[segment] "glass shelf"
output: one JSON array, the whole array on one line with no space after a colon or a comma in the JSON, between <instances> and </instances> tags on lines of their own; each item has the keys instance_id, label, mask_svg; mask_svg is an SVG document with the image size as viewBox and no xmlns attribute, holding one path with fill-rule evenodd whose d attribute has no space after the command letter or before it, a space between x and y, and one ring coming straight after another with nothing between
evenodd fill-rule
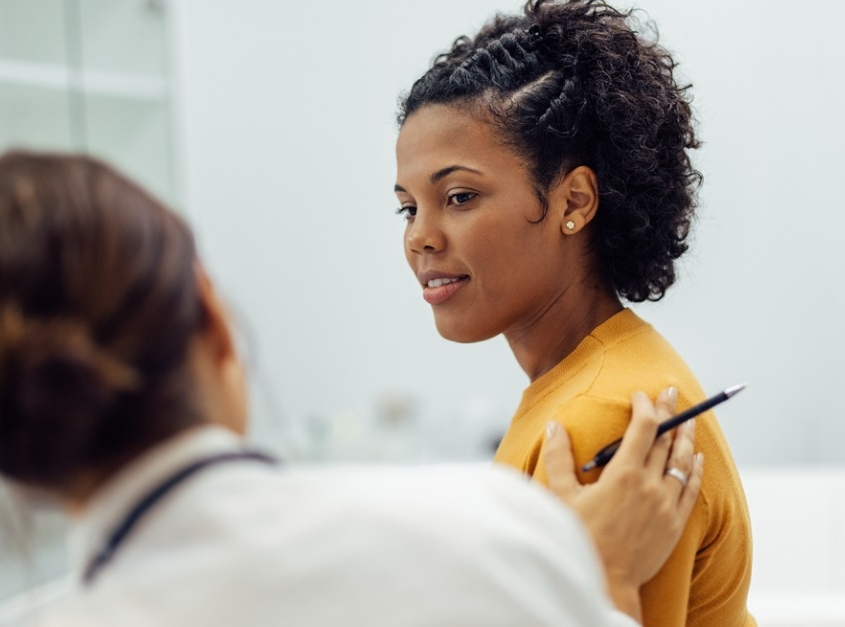
<instances>
[{"instance_id":1,"label":"glass shelf","mask_svg":"<svg viewBox=\"0 0 845 627\"><path fill-rule=\"evenodd\" d=\"M88 94L96 94L136 100L163 101L167 100L167 83L160 77L134 76L103 72L84 70L80 72L64 66L36 63L0 57L0 84L28 86L60 90L74 90Z\"/></svg>"}]
</instances>

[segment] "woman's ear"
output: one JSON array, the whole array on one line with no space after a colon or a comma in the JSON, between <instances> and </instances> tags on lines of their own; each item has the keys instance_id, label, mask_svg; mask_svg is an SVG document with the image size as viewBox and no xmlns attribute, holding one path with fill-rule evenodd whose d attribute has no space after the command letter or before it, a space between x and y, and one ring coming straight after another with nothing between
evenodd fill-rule
<instances>
[{"instance_id":1,"label":"woman's ear","mask_svg":"<svg viewBox=\"0 0 845 627\"><path fill-rule=\"evenodd\" d=\"M201 332L209 347L214 358L221 361L236 357L236 349L233 334L228 319L227 310L218 296L210 279L203 268L197 263L196 271L198 294L203 312L204 320Z\"/></svg>"},{"instance_id":2,"label":"woman's ear","mask_svg":"<svg viewBox=\"0 0 845 627\"><path fill-rule=\"evenodd\" d=\"M561 231L566 235L570 235L580 232L595 217L599 204L599 199L596 175L592 169L586 166L579 166L569 172L550 190L549 199L551 204L559 210L555 212L560 220Z\"/></svg>"}]
</instances>

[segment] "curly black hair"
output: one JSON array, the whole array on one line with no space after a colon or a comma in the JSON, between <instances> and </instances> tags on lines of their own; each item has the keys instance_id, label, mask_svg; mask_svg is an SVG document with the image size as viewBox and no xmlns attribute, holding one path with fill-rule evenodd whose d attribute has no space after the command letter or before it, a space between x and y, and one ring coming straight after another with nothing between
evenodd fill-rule
<instances>
[{"instance_id":1,"label":"curly black hair","mask_svg":"<svg viewBox=\"0 0 845 627\"><path fill-rule=\"evenodd\" d=\"M668 51L657 44L657 36L647 37L630 11L622 13L600 0L529 0L522 15L496 16L473 38L462 36L455 41L451 50L436 57L431 67L400 102L399 127L417 109L435 103L465 108L497 125L504 142L526 161L545 215L549 185L572 168L584 165L596 172L601 206L594 222L593 243L600 272L619 296L631 301L660 300L676 278L674 263L685 251L702 176L692 165L687 150L699 147L694 128L688 85L679 85L674 74L676 63Z\"/></svg>"}]
</instances>

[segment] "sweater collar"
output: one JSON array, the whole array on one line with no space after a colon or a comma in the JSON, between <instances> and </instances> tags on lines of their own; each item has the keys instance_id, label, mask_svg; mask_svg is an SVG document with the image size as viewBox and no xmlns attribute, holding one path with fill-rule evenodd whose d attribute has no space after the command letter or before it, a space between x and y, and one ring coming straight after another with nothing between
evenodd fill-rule
<instances>
[{"instance_id":1,"label":"sweater collar","mask_svg":"<svg viewBox=\"0 0 845 627\"><path fill-rule=\"evenodd\" d=\"M532 382L523 392L523 402L531 402L540 395L550 386L557 386L562 381L568 379L576 373L589 366L594 357L602 350L607 348L651 327L630 309L626 308L612 316L596 328L576 346L574 350L550 370ZM593 368L597 368L601 364L594 364Z\"/></svg>"}]
</instances>

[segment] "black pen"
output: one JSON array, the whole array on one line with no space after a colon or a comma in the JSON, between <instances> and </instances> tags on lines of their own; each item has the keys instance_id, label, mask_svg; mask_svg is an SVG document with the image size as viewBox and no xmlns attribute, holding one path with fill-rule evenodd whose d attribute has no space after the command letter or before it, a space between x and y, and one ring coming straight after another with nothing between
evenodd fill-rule
<instances>
[{"instance_id":1,"label":"black pen","mask_svg":"<svg viewBox=\"0 0 845 627\"><path fill-rule=\"evenodd\" d=\"M743 383L729 387L712 397L682 412L660 424L657 431L657 437L719 404L727 400L745 388L747 384ZM599 451L594 458L582 467L582 471L586 472L593 469L607 464L620 447L622 439L620 438L609 444Z\"/></svg>"}]
</instances>

